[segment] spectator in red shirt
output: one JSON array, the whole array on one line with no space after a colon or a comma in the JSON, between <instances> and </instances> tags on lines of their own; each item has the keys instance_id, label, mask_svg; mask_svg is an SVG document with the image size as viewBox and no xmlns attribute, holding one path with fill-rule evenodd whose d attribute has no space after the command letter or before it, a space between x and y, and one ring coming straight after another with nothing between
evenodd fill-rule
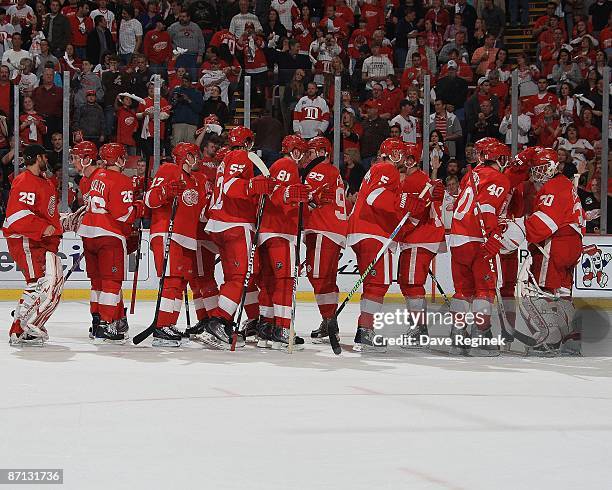
<instances>
[{"instance_id":1,"label":"spectator in red shirt","mask_svg":"<svg viewBox=\"0 0 612 490\"><path fill-rule=\"evenodd\" d=\"M5 64L0 67L0 111L6 115L10 114L11 110L11 101L13 100L12 93L12 85L10 81L10 69Z\"/></svg>"},{"instance_id":2,"label":"spectator in red shirt","mask_svg":"<svg viewBox=\"0 0 612 490\"><path fill-rule=\"evenodd\" d=\"M396 76L392 75L385 80L386 88L383 90L382 97L385 102L385 114L387 111L391 114L391 118L397 115L400 109L400 103L405 97L403 92L399 86L398 80Z\"/></svg>"},{"instance_id":3,"label":"spectator in red shirt","mask_svg":"<svg viewBox=\"0 0 612 490\"><path fill-rule=\"evenodd\" d=\"M34 144L43 145L43 138L47 131L47 128L43 117L34 110L34 103L32 98L28 96L25 96L22 103L23 109L23 113L19 116L20 124L19 131L21 140L25 145Z\"/></svg>"},{"instance_id":4,"label":"spectator in red shirt","mask_svg":"<svg viewBox=\"0 0 612 490\"><path fill-rule=\"evenodd\" d=\"M562 128L560 125L559 117L556 113L556 108L551 104L547 104L541 114L537 116L533 125L534 133L537 138L537 144L546 147L552 147L556 140L562 133Z\"/></svg>"},{"instance_id":5,"label":"spectator in red shirt","mask_svg":"<svg viewBox=\"0 0 612 490\"><path fill-rule=\"evenodd\" d=\"M156 23L154 29L148 31L144 37L143 48L144 52L149 64L149 69L151 73L160 75L166 71L167 62L172 57L172 41L170 35L167 33L165 25L160 18Z\"/></svg>"},{"instance_id":6,"label":"spectator in red shirt","mask_svg":"<svg viewBox=\"0 0 612 490\"><path fill-rule=\"evenodd\" d=\"M425 20L431 20L436 28L436 32L441 34L445 33L446 29L450 22L449 12L442 5L441 0L432 0L432 6L427 12L425 16Z\"/></svg>"},{"instance_id":7,"label":"spectator in red shirt","mask_svg":"<svg viewBox=\"0 0 612 490\"><path fill-rule=\"evenodd\" d=\"M116 109L116 128L117 126L116 142L126 146L129 155L136 155L136 144L135 135L138 128L138 121L135 109L135 101L132 97L126 96L117 96L115 107Z\"/></svg>"},{"instance_id":8,"label":"spectator in red shirt","mask_svg":"<svg viewBox=\"0 0 612 490\"><path fill-rule=\"evenodd\" d=\"M540 60L542 63L542 72L544 76L550 75L559 55L560 51L564 44L563 32L560 28L556 28L553 33L553 42L541 48L540 55Z\"/></svg>"},{"instance_id":9,"label":"spectator in red shirt","mask_svg":"<svg viewBox=\"0 0 612 490\"><path fill-rule=\"evenodd\" d=\"M534 38L538 39L540 34L547 29L550 17L555 16L555 12L557 7L556 3L551 1L547 3L546 11L545 15L539 17L534 24L532 30Z\"/></svg>"},{"instance_id":10,"label":"spectator in red shirt","mask_svg":"<svg viewBox=\"0 0 612 490\"><path fill-rule=\"evenodd\" d=\"M361 17L365 19L366 25L365 29L369 33L370 37L374 32L374 31L380 27L384 27L385 23L384 16L384 11L382 7L378 5L377 0L367 0L361 7Z\"/></svg>"},{"instance_id":11,"label":"spectator in red shirt","mask_svg":"<svg viewBox=\"0 0 612 490\"><path fill-rule=\"evenodd\" d=\"M579 137L584 139L592 143L601 139L601 133L600 129L593 125L593 119L594 117L592 109L587 106L582 110L580 119L577 122Z\"/></svg>"},{"instance_id":12,"label":"spectator in red shirt","mask_svg":"<svg viewBox=\"0 0 612 490\"><path fill-rule=\"evenodd\" d=\"M81 0L77 5L75 14L68 17L71 29L72 36L71 41L75 49L76 57L82 60L86 58L87 38L89 32L93 30L94 27L93 22L89 15L90 9L89 4Z\"/></svg>"},{"instance_id":13,"label":"spectator in red shirt","mask_svg":"<svg viewBox=\"0 0 612 490\"><path fill-rule=\"evenodd\" d=\"M437 53L443 45L441 33L434 29L434 21L426 17L424 24L424 30L426 37L426 45L433 49Z\"/></svg>"},{"instance_id":14,"label":"spectator in red shirt","mask_svg":"<svg viewBox=\"0 0 612 490\"><path fill-rule=\"evenodd\" d=\"M60 60L60 64L61 72L68 71L70 72L70 77L73 78L76 74L81 72L82 66L82 60L78 57L75 56L75 48L70 42L66 47L64 55Z\"/></svg>"}]
</instances>

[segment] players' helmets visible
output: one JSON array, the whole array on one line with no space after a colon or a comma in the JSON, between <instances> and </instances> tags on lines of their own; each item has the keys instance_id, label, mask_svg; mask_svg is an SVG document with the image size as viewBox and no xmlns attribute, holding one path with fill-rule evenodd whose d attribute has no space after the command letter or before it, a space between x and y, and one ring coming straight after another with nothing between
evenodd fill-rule
<instances>
[{"instance_id":1,"label":"players' helmets visible","mask_svg":"<svg viewBox=\"0 0 612 490\"><path fill-rule=\"evenodd\" d=\"M295 160L299 160L303 154L307 151L308 147L307 143L300 137L296 135L288 135L283 138L281 146L281 152L284 154L291 155Z\"/></svg>"},{"instance_id":2,"label":"players' helmets visible","mask_svg":"<svg viewBox=\"0 0 612 490\"><path fill-rule=\"evenodd\" d=\"M422 148L421 144L417 143L412 143L404 143L405 148L406 164L407 167L410 168L418 164L421 159L422 153Z\"/></svg>"},{"instance_id":3,"label":"players' helmets visible","mask_svg":"<svg viewBox=\"0 0 612 490\"><path fill-rule=\"evenodd\" d=\"M406 148L405 144L401 139L397 138L388 138L383 141L380 147L379 152L380 157L387 159L395 163L400 162L405 156L406 152Z\"/></svg>"},{"instance_id":4,"label":"players' helmets visible","mask_svg":"<svg viewBox=\"0 0 612 490\"><path fill-rule=\"evenodd\" d=\"M508 164L510 160L511 156L511 150L509 146L503 143L496 140L496 141L485 146L481 153L482 162L493 162L498 164L502 171Z\"/></svg>"},{"instance_id":5,"label":"players' helmets visible","mask_svg":"<svg viewBox=\"0 0 612 490\"><path fill-rule=\"evenodd\" d=\"M558 166L559 165L557 152L555 150L548 148L543 148L535 154L530 163L530 173L533 180L541 183L546 182L557 174Z\"/></svg>"},{"instance_id":6,"label":"players' helmets visible","mask_svg":"<svg viewBox=\"0 0 612 490\"><path fill-rule=\"evenodd\" d=\"M83 141L73 146L70 153L74 160L73 161L77 171L81 172L85 168L96 162L98 155L98 151L96 145L89 141Z\"/></svg>"},{"instance_id":7,"label":"players' helmets visible","mask_svg":"<svg viewBox=\"0 0 612 490\"><path fill-rule=\"evenodd\" d=\"M499 143L499 140L493 137L485 137L475 142L474 146L474 150L475 150L478 163L483 163L484 159L482 153L490 144L495 143Z\"/></svg>"},{"instance_id":8,"label":"players' helmets visible","mask_svg":"<svg viewBox=\"0 0 612 490\"><path fill-rule=\"evenodd\" d=\"M219 120L217 116L213 114L208 116L204 120L204 127L206 133L212 133L218 135L220 135L222 131L222 127Z\"/></svg>"},{"instance_id":9,"label":"players' helmets visible","mask_svg":"<svg viewBox=\"0 0 612 490\"><path fill-rule=\"evenodd\" d=\"M315 156L327 156L331 155L332 151L332 146L330 140L322 136L318 136L311 139L308 143L308 148L315 151Z\"/></svg>"},{"instance_id":10,"label":"players' helmets visible","mask_svg":"<svg viewBox=\"0 0 612 490\"><path fill-rule=\"evenodd\" d=\"M181 166L186 163L191 167L198 163L200 158L200 151L199 146L193 143L181 142L174 147L172 151L172 155L176 164ZM191 156L191 159L187 158Z\"/></svg>"},{"instance_id":11,"label":"players' helmets visible","mask_svg":"<svg viewBox=\"0 0 612 490\"><path fill-rule=\"evenodd\" d=\"M250 151L254 143L254 134L250 129L243 126L238 126L229 131L228 138L229 146L233 148L236 147L243 147Z\"/></svg>"},{"instance_id":12,"label":"players' helmets visible","mask_svg":"<svg viewBox=\"0 0 612 490\"><path fill-rule=\"evenodd\" d=\"M101 159L108 165L118 166L118 167L122 168L125 166L126 162L127 153L124 145L117 143L108 143L101 146L99 154Z\"/></svg>"},{"instance_id":13,"label":"players' helmets visible","mask_svg":"<svg viewBox=\"0 0 612 490\"><path fill-rule=\"evenodd\" d=\"M231 150L228 146L224 146L220 148L216 152L215 156L215 160L219 163L223 161L225 157Z\"/></svg>"}]
</instances>

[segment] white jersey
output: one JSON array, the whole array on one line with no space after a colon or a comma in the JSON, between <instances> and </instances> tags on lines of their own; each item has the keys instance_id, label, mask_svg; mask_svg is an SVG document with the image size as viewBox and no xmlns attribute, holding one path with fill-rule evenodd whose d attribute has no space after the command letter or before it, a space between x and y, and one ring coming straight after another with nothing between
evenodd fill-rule
<instances>
[{"instance_id":1,"label":"white jersey","mask_svg":"<svg viewBox=\"0 0 612 490\"><path fill-rule=\"evenodd\" d=\"M299 133L302 138L309 139L318 136L319 132L324 133L327 129L329 125L330 115L328 104L322 97L318 96L313 99L307 96L303 96L298 102L294 110L293 121L293 129L295 133Z\"/></svg>"},{"instance_id":2,"label":"white jersey","mask_svg":"<svg viewBox=\"0 0 612 490\"><path fill-rule=\"evenodd\" d=\"M392 64L388 57L384 55L380 55L378 56L370 56L364 60L362 70L363 75L367 75L369 77L385 77L394 74L394 69ZM372 82L368 81L366 87L371 90L372 88ZM384 81L379 82L386 89L386 85Z\"/></svg>"},{"instance_id":3,"label":"white jersey","mask_svg":"<svg viewBox=\"0 0 612 490\"><path fill-rule=\"evenodd\" d=\"M270 6L275 9L278 13L280 22L286 28L288 32L291 32L293 28L293 17L299 15L299 9L294 0L272 0Z\"/></svg>"},{"instance_id":4,"label":"white jersey","mask_svg":"<svg viewBox=\"0 0 612 490\"><path fill-rule=\"evenodd\" d=\"M407 143L417 143L417 136L418 120L413 116L408 116L408 120L401 115L397 115L389 121L389 125L392 126L399 125L401 129L401 136L403 141Z\"/></svg>"}]
</instances>

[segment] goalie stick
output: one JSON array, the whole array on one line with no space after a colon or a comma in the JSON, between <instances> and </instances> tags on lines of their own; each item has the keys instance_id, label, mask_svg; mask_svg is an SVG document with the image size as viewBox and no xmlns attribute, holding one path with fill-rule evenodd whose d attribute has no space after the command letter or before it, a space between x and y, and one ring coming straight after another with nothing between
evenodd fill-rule
<instances>
[{"instance_id":1,"label":"goalie stick","mask_svg":"<svg viewBox=\"0 0 612 490\"><path fill-rule=\"evenodd\" d=\"M339 315L356 292L367 276L372 270L391 244L393 240L410 217L410 212L405 214L391 234L383 244L381 248L373 260L367 267L364 272L359 278L354 286L340 305L335 314L335 319L337 319ZM430 189L431 189L432 185L428 183L418 196L421 200Z\"/></svg>"},{"instance_id":2,"label":"goalie stick","mask_svg":"<svg viewBox=\"0 0 612 490\"><path fill-rule=\"evenodd\" d=\"M295 326L296 304L296 295L299 277L300 261L301 239L303 228L303 203L300 202L298 206L298 220L297 237L295 257L294 274L294 279L292 293L292 302L291 319L289 333L288 353L293 353L295 341ZM311 170L324 161L326 157L316 157L301 171L301 182L304 183ZM338 341L337 332L330 332L329 336L333 351L337 355L341 353L341 348Z\"/></svg>"},{"instance_id":3,"label":"goalie stick","mask_svg":"<svg viewBox=\"0 0 612 490\"><path fill-rule=\"evenodd\" d=\"M175 218L178 205L178 196L175 196L173 200L171 210L167 233L166 241L164 247L164 252L162 268L159 284L156 304L153 322L148 328L136 335L133 339L133 344L138 345L152 334L153 334L157 327L164 283L165 283L166 271L169 259L171 241L172 239Z\"/></svg>"},{"instance_id":4,"label":"goalie stick","mask_svg":"<svg viewBox=\"0 0 612 490\"><path fill-rule=\"evenodd\" d=\"M235 351L241 319L243 314L248 286L253 272L254 261L263 213L267 199L267 195L263 194L260 199L256 219L254 236L249 253L247 272L243 284L240 301L237 312L236 322L232 336L231 351ZM269 170L265 164L257 154L253 152L248 152L248 159L256 166L263 176L269 178L270 174Z\"/></svg>"}]
</instances>

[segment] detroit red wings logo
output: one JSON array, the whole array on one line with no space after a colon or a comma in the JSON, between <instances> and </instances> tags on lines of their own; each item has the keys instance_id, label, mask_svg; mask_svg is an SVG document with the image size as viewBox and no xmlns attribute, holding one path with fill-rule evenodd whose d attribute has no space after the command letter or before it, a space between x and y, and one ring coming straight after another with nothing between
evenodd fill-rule
<instances>
[{"instance_id":1,"label":"detroit red wings logo","mask_svg":"<svg viewBox=\"0 0 612 490\"><path fill-rule=\"evenodd\" d=\"M53 217L55 213L57 204L56 201L56 196L52 196L49 201L48 208L48 210L49 216Z\"/></svg>"},{"instance_id":2,"label":"detroit red wings logo","mask_svg":"<svg viewBox=\"0 0 612 490\"><path fill-rule=\"evenodd\" d=\"M199 198L198 193L195 189L187 189L183 192L182 197L182 199L185 204L186 205L191 207L197 205L198 203Z\"/></svg>"}]
</instances>

